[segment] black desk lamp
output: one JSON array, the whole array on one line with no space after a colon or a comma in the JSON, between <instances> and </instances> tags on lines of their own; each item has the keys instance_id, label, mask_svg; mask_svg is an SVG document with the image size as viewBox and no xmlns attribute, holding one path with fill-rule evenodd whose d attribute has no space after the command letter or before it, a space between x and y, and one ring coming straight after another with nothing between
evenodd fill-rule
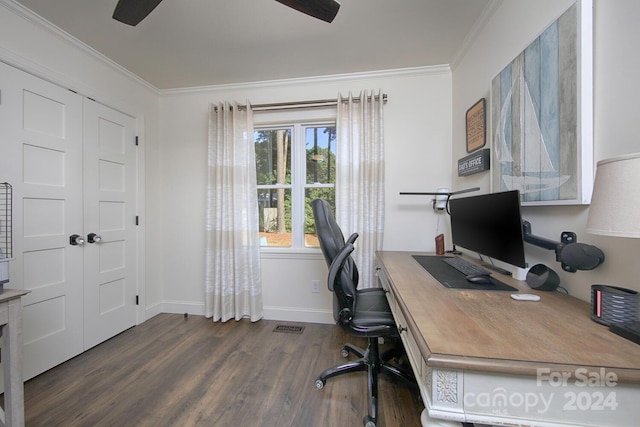
<instances>
[{"instance_id":1,"label":"black desk lamp","mask_svg":"<svg viewBox=\"0 0 640 427\"><path fill-rule=\"evenodd\" d=\"M451 192L446 188L441 188L434 192L400 192L399 195L426 195L437 196L432 201L433 209L437 212L446 211L449 215L449 200L451 196L471 192L481 190L478 186L473 188ZM436 254L445 254L444 245L444 235L442 234L436 236ZM448 253L459 254L461 253L456 248L454 243L452 250L447 251Z\"/></svg>"},{"instance_id":2,"label":"black desk lamp","mask_svg":"<svg viewBox=\"0 0 640 427\"><path fill-rule=\"evenodd\" d=\"M426 195L437 196L432 201L434 210L448 210L448 202L451 196L466 193L480 190L479 186L467 189L451 192L447 188L442 188L435 192L400 192L399 195Z\"/></svg>"},{"instance_id":3,"label":"black desk lamp","mask_svg":"<svg viewBox=\"0 0 640 427\"><path fill-rule=\"evenodd\" d=\"M525 242L546 249L555 251L556 257L556 261L560 262L563 270L567 272L575 272L578 270L591 270L597 267L604 262L605 257L603 252L595 246L577 242L576 233L565 231L561 233L561 241L555 241L539 236L533 235L531 231L531 224L527 221L523 221L523 238Z\"/></svg>"}]
</instances>

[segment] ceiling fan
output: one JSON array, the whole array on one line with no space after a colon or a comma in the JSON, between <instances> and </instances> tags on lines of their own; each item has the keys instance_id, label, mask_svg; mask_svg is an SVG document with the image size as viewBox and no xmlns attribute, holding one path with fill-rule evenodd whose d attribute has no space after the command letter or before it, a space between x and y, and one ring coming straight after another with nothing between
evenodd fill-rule
<instances>
[{"instance_id":1,"label":"ceiling fan","mask_svg":"<svg viewBox=\"0 0 640 427\"><path fill-rule=\"evenodd\" d=\"M138 24L155 9L162 0L119 0L113 14L113 19L132 26L136 26ZM334 0L275 0L280 3L290 7L296 10L326 22L331 23L337 14L341 4Z\"/></svg>"}]
</instances>

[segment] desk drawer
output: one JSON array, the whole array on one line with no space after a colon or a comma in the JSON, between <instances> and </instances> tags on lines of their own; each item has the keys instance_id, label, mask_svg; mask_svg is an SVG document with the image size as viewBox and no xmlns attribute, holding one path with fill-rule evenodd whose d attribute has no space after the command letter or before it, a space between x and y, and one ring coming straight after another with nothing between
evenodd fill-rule
<instances>
[{"instance_id":1,"label":"desk drawer","mask_svg":"<svg viewBox=\"0 0 640 427\"><path fill-rule=\"evenodd\" d=\"M422 358L415 340L408 328L408 324L396 301L394 293L392 291L387 278L382 269L377 268L378 285L386 291L386 295L397 326L399 330L402 341L411 363L414 373L417 378L421 378L422 367L423 363Z\"/></svg>"},{"instance_id":2,"label":"desk drawer","mask_svg":"<svg viewBox=\"0 0 640 427\"><path fill-rule=\"evenodd\" d=\"M416 377L421 377L422 373L422 365L421 360L422 358L415 340L408 328L405 318L400 310L399 311L396 306L394 313L395 320L399 330L401 338L410 361ZM391 292L389 295L393 295Z\"/></svg>"},{"instance_id":3,"label":"desk drawer","mask_svg":"<svg viewBox=\"0 0 640 427\"><path fill-rule=\"evenodd\" d=\"M1 304L0 305L0 326L6 325L8 323L9 319L9 303L3 303Z\"/></svg>"},{"instance_id":4,"label":"desk drawer","mask_svg":"<svg viewBox=\"0 0 640 427\"><path fill-rule=\"evenodd\" d=\"M378 283L377 283L379 287L383 288L384 290L388 292L390 288L390 286L387 278L385 274L383 269L377 265L376 266L376 274Z\"/></svg>"}]
</instances>

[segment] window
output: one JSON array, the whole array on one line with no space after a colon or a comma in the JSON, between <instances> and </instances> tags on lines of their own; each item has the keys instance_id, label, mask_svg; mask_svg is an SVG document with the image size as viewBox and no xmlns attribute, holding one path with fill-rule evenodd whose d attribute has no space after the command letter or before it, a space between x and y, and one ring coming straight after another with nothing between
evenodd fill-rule
<instances>
[{"instance_id":1,"label":"window","mask_svg":"<svg viewBox=\"0 0 640 427\"><path fill-rule=\"evenodd\" d=\"M336 133L334 124L315 123L313 124L293 124L280 126L256 127L254 138L255 143L260 237L262 246L298 248L319 246L315 233L315 229L310 202L316 198L325 198L335 207L335 187Z\"/></svg>"}]
</instances>

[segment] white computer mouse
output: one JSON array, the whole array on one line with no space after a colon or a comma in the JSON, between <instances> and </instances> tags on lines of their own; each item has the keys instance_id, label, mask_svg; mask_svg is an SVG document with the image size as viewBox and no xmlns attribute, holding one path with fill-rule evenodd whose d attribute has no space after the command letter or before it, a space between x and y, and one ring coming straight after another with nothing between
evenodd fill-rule
<instances>
[{"instance_id":1,"label":"white computer mouse","mask_svg":"<svg viewBox=\"0 0 640 427\"><path fill-rule=\"evenodd\" d=\"M540 300L540 296L532 294L510 294L511 298L515 300L522 301L538 301Z\"/></svg>"}]
</instances>

